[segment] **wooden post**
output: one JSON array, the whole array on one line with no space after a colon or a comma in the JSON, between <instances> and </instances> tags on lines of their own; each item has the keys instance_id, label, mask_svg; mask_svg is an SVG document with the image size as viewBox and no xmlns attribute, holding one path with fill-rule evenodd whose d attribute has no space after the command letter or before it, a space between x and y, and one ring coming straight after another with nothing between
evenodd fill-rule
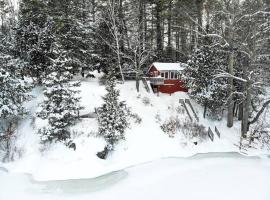
<instances>
[{"instance_id":1,"label":"wooden post","mask_svg":"<svg viewBox=\"0 0 270 200\"><path fill-rule=\"evenodd\" d=\"M218 137L220 138L220 133L216 126L215 127L215 131Z\"/></svg>"},{"instance_id":2,"label":"wooden post","mask_svg":"<svg viewBox=\"0 0 270 200\"><path fill-rule=\"evenodd\" d=\"M192 121L193 121L191 116L186 106L184 99L179 99L179 103L182 104L182 105L186 111L192 123Z\"/></svg>"},{"instance_id":3,"label":"wooden post","mask_svg":"<svg viewBox=\"0 0 270 200\"><path fill-rule=\"evenodd\" d=\"M214 134L210 127L209 127L208 131L208 135L212 142L214 141Z\"/></svg>"},{"instance_id":4,"label":"wooden post","mask_svg":"<svg viewBox=\"0 0 270 200\"><path fill-rule=\"evenodd\" d=\"M199 119L191 103L189 99L185 99L185 103L187 103L190 107L194 115L196 120L197 120L198 123L199 121Z\"/></svg>"}]
</instances>

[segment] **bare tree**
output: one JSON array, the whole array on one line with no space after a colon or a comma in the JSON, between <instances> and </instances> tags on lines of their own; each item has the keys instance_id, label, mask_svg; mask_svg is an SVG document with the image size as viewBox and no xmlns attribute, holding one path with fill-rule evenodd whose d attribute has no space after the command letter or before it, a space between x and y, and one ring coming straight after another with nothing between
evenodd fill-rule
<instances>
[{"instance_id":1,"label":"bare tree","mask_svg":"<svg viewBox=\"0 0 270 200\"><path fill-rule=\"evenodd\" d=\"M105 23L109 30L110 34L115 42L112 45L107 39L100 36L105 43L109 46L116 55L117 57L117 67L119 68L123 84L125 81L122 68L122 58L121 53L122 55L121 46L121 42L123 39L123 32L121 29L122 20L120 19L119 18L119 13L118 15L119 10L120 0L106 0L106 6L104 9L105 17L104 17L99 18Z\"/></svg>"}]
</instances>

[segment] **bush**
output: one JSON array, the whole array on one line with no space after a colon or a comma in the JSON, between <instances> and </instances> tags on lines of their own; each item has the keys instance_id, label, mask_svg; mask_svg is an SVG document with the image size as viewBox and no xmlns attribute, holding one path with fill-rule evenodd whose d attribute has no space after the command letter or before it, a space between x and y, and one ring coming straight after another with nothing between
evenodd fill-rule
<instances>
[{"instance_id":1,"label":"bush","mask_svg":"<svg viewBox=\"0 0 270 200\"><path fill-rule=\"evenodd\" d=\"M130 117L133 119L136 124L141 124L142 120L142 119L138 114L134 113L130 113Z\"/></svg>"},{"instance_id":2,"label":"bush","mask_svg":"<svg viewBox=\"0 0 270 200\"><path fill-rule=\"evenodd\" d=\"M184 114L185 113L185 109L181 106L177 106L179 107L176 107L176 112L179 114Z\"/></svg>"},{"instance_id":3,"label":"bush","mask_svg":"<svg viewBox=\"0 0 270 200\"><path fill-rule=\"evenodd\" d=\"M150 99L147 97L143 97L142 101L145 106L149 106L150 104Z\"/></svg>"},{"instance_id":4,"label":"bush","mask_svg":"<svg viewBox=\"0 0 270 200\"><path fill-rule=\"evenodd\" d=\"M206 140L208 138L207 129L203 125L199 124L196 122L192 122L188 120L181 122L179 118L175 117L171 117L167 120L160 126L163 132L169 135L169 137L173 137L178 133L183 134L185 138L186 138L189 140L195 141L196 145L199 142Z\"/></svg>"},{"instance_id":5,"label":"bush","mask_svg":"<svg viewBox=\"0 0 270 200\"><path fill-rule=\"evenodd\" d=\"M198 122L185 121L180 125L179 129L180 128L182 133L187 139L192 140L197 140L195 141L200 142L206 140L208 137L208 135L206 127L202 125L197 123Z\"/></svg>"},{"instance_id":6,"label":"bush","mask_svg":"<svg viewBox=\"0 0 270 200\"><path fill-rule=\"evenodd\" d=\"M176 134L180 127L180 121L177 117L175 118L176 117L171 117L170 119L164 122L161 126L161 128L163 131L164 132L170 136L168 137L174 137L175 133Z\"/></svg>"}]
</instances>

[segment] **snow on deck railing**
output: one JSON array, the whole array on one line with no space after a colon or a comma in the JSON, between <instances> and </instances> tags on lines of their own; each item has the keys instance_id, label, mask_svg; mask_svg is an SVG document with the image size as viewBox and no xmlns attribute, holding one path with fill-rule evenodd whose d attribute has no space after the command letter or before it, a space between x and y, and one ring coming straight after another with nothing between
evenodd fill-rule
<instances>
[{"instance_id":1,"label":"snow on deck railing","mask_svg":"<svg viewBox=\"0 0 270 200\"><path fill-rule=\"evenodd\" d=\"M149 80L151 84L158 85L159 85L162 84L160 85L164 84L164 80L166 80L162 77L148 77L147 79Z\"/></svg>"}]
</instances>

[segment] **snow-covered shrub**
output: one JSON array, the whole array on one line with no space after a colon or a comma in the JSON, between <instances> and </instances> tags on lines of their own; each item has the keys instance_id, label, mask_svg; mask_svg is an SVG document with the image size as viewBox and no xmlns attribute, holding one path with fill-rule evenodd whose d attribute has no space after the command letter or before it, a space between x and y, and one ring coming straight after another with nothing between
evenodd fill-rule
<instances>
[{"instance_id":1,"label":"snow-covered shrub","mask_svg":"<svg viewBox=\"0 0 270 200\"><path fill-rule=\"evenodd\" d=\"M150 99L148 97L144 97L143 96L142 101L145 106L149 106L150 104Z\"/></svg>"},{"instance_id":2,"label":"snow-covered shrub","mask_svg":"<svg viewBox=\"0 0 270 200\"><path fill-rule=\"evenodd\" d=\"M193 122L186 120L184 122L180 123L179 128L181 131L181 132L187 139L191 141L200 142L206 140L208 137L208 135L206 127L201 124L200 124L197 122Z\"/></svg>"},{"instance_id":3,"label":"snow-covered shrub","mask_svg":"<svg viewBox=\"0 0 270 200\"><path fill-rule=\"evenodd\" d=\"M140 124L142 121L142 119L138 114L134 113L130 113L130 117L133 119L136 124Z\"/></svg>"},{"instance_id":4,"label":"snow-covered shrub","mask_svg":"<svg viewBox=\"0 0 270 200\"><path fill-rule=\"evenodd\" d=\"M197 122L192 122L188 120L184 120L184 121L181 120L177 117L172 116L167 120L164 121L160 126L163 132L169 135L169 137L175 137L176 134L181 134L189 141L195 142L196 144L199 142L206 140L208 137L207 131L206 127L205 127Z\"/></svg>"},{"instance_id":5,"label":"snow-covered shrub","mask_svg":"<svg viewBox=\"0 0 270 200\"><path fill-rule=\"evenodd\" d=\"M156 123L159 123L160 124L162 120L161 121L161 117L159 113L158 112L155 116Z\"/></svg>"},{"instance_id":6,"label":"snow-covered shrub","mask_svg":"<svg viewBox=\"0 0 270 200\"><path fill-rule=\"evenodd\" d=\"M167 120L160 126L163 131L164 132L170 136L171 137L173 137L178 131L180 127L180 123L181 124L179 119L176 117L171 117Z\"/></svg>"},{"instance_id":7,"label":"snow-covered shrub","mask_svg":"<svg viewBox=\"0 0 270 200\"><path fill-rule=\"evenodd\" d=\"M179 114L184 114L185 113L185 109L181 106L177 106L176 108L176 112Z\"/></svg>"}]
</instances>

